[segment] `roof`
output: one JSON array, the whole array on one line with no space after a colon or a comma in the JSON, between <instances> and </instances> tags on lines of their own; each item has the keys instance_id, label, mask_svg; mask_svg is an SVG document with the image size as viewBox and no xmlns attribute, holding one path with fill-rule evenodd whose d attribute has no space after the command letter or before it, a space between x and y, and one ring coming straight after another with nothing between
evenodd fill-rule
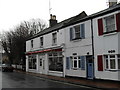
<instances>
[{"instance_id":1,"label":"roof","mask_svg":"<svg viewBox=\"0 0 120 90\"><path fill-rule=\"evenodd\" d=\"M103 16L103 15L111 13L112 12L116 12L114 11L120 10L120 3L116 5L108 8L106 9L93 14L81 19L76 20L74 23L71 24L73 24L84 21L90 19L97 18L95 17Z\"/></svg>"},{"instance_id":2,"label":"roof","mask_svg":"<svg viewBox=\"0 0 120 90\"><path fill-rule=\"evenodd\" d=\"M56 24L55 26L51 27L48 28L44 30L33 36L27 39L29 40L39 36L41 36L48 33L58 30L71 25L81 22L87 20L91 19L104 15L115 11L120 10L120 3L116 5L101 11L88 16L87 15L84 10L83 12L82 12L78 15L72 17L61 22Z\"/></svg>"},{"instance_id":3,"label":"roof","mask_svg":"<svg viewBox=\"0 0 120 90\"><path fill-rule=\"evenodd\" d=\"M58 30L64 27L69 23L71 23L78 19L81 19L87 16L87 15L84 11L80 13L80 14L65 20L59 23L58 23L52 27L46 28L46 29L42 31L27 39L28 40L35 38L39 36L41 36L48 33Z\"/></svg>"}]
</instances>

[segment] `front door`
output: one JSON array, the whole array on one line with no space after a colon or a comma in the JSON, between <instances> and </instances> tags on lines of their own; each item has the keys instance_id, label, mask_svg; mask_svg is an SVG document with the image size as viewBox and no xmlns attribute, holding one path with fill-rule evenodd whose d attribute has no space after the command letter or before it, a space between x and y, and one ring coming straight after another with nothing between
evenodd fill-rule
<instances>
[{"instance_id":1,"label":"front door","mask_svg":"<svg viewBox=\"0 0 120 90\"><path fill-rule=\"evenodd\" d=\"M44 72L45 67L44 63L45 65L44 55L40 55L39 58L39 72L42 73Z\"/></svg>"},{"instance_id":2,"label":"front door","mask_svg":"<svg viewBox=\"0 0 120 90\"><path fill-rule=\"evenodd\" d=\"M93 61L92 56L88 56L86 57L87 63L87 78L89 79L93 79L94 75L93 68Z\"/></svg>"}]
</instances>

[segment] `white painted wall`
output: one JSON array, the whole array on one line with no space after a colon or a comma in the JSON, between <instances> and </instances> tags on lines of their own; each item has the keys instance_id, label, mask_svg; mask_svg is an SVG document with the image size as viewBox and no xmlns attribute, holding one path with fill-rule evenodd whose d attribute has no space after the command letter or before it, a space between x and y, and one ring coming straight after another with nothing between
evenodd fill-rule
<instances>
[{"instance_id":1,"label":"white painted wall","mask_svg":"<svg viewBox=\"0 0 120 90\"><path fill-rule=\"evenodd\" d=\"M72 53L77 53L78 56L88 55L87 54L89 51L89 55L92 55L92 46L91 31L91 21L89 20L87 21L76 24L77 25L83 24L84 22L85 26L85 39L78 40L74 41L70 41L70 32L69 31L70 27L71 27L75 26L73 25L69 27L66 27L65 30L65 40L66 48L65 46L66 57L72 56L74 54ZM68 70L66 68L65 74L68 76L84 77L86 77L86 69L84 70L79 70L81 69L75 70L72 69ZM86 66L86 61L85 64Z\"/></svg>"},{"instance_id":2,"label":"white painted wall","mask_svg":"<svg viewBox=\"0 0 120 90\"><path fill-rule=\"evenodd\" d=\"M29 39L27 42L26 40L26 52L30 51L31 49L31 44L30 46L31 42Z\"/></svg>"},{"instance_id":3,"label":"white painted wall","mask_svg":"<svg viewBox=\"0 0 120 90\"><path fill-rule=\"evenodd\" d=\"M46 48L50 48L54 47L59 46L66 41L64 41L64 35L65 37L64 33L64 29L60 29L62 30L57 31L59 32L55 31L54 32L43 35L43 39L44 39L43 43L43 47L42 50L44 48L45 49ZM34 44L33 47L32 49L31 47L31 40L26 41L26 52L33 51L40 49L41 49L40 47L40 37L41 36L37 37L33 39L32 39ZM52 43L52 33L53 33L56 32L57 34L57 45L53 46Z\"/></svg>"},{"instance_id":4,"label":"white painted wall","mask_svg":"<svg viewBox=\"0 0 120 90\"><path fill-rule=\"evenodd\" d=\"M107 16L112 15L118 12L114 12L109 14L93 19L93 26L94 40L94 48L95 60L94 59L95 66L95 77L99 79L105 79L114 80L118 80L118 71L108 71L102 70L104 71L98 71L97 60L97 55L111 54L107 52L110 50L115 50L115 53L111 53L113 54L117 54L119 53L120 55L119 49L120 47L119 46L120 42L117 41L120 41L120 40L117 39L119 38L118 35L119 37L118 33L114 32L116 33L107 34L101 35L103 36L98 36L98 24L97 20L100 18L106 17ZM104 59L103 61L103 67L104 65ZM105 69L104 66L103 69ZM120 81L120 78L119 79Z\"/></svg>"},{"instance_id":5,"label":"white painted wall","mask_svg":"<svg viewBox=\"0 0 120 90\"><path fill-rule=\"evenodd\" d=\"M47 34L43 35L43 46L41 49L40 44L40 38L41 36L31 39L33 40L33 48L31 48L31 40L26 41L26 52L38 50L43 49L53 48L54 47L61 46L64 45L62 44L66 42L65 41L64 37L65 39L64 35L65 37L64 33L64 29L60 29L62 30L52 32ZM35 70L29 70L28 67L29 69L28 64L28 58L26 58L26 70L30 72L34 72L39 73L53 75L58 76L62 76L63 78L65 70L62 71L64 72L49 71L48 68L48 57L46 52L45 55L45 69L44 70L39 68L41 68L39 65L39 55L40 57L41 53L39 53L35 55L37 55L37 69ZM56 33L55 32L57 33L57 45L52 45L52 33Z\"/></svg>"},{"instance_id":6,"label":"white painted wall","mask_svg":"<svg viewBox=\"0 0 120 90\"><path fill-rule=\"evenodd\" d=\"M28 58L28 56L26 56L26 72L30 71L29 70Z\"/></svg>"}]
</instances>

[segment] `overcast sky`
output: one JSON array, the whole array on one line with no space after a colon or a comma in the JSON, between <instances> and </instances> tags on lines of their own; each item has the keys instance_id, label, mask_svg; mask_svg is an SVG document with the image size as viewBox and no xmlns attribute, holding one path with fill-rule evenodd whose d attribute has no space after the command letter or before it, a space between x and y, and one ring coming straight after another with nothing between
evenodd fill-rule
<instances>
[{"instance_id":1,"label":"overcast sky","mask_svg":"<svg viewBox=\"0 0 120 90\"><path fill-rule=\"evenodd\" d=\"M0 31L4 31L9 30L18 24L23 21L27 21L33 18L35 19L38 18L45 20L48 24L49 17L50 19L49 12L49 0L4 0L0 0ZM52 14L56 15L58 22L76 15L83 11L84 11L89 15L97 12L104 9L108 8L107 3L108 0L50 0L51 1L51 5L50 3L52 9L51 12Z\"/></svg>"}]
</instances>

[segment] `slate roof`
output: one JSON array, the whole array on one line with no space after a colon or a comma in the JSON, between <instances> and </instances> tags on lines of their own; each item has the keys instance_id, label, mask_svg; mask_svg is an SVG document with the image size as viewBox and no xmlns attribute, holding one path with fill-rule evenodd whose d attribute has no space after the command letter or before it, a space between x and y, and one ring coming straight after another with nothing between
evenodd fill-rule
<instances>
[{"instance_id":1,"label":"slate roof","mask_svg":"<svg viewBox=\"0 0 120 90\"><path fill-rule=\"evenodd\" d=\"M83 12L82 12L78 15L72 17L61 22L56 24L55 26L51 27L50 27L46 29L31 37L26 40L29 40L39 36L52 32L63 28L77 23L87 20L95 18L109 13L113 12L117 10L120 10L120 3L114 6L101 11L88 16L87 15L84 10Z\"/></svg>"},{"instance_id":2,"label":"slate roof","mask_svg":"<svg viewBox=\"0 0 120 90\"><path fill-rule=\"evenodd\" d=\"M32 38L38 37L51 32L58 30L64 27L69 24L74 22L75 21L79 19L81 19L87 16L87 15L84 11L82 12L78 15L65 20L61 22L56 24L55 26L47 28L44 30L29 38L26 40L34 39Z\"/></svg>"}]
</instances>

